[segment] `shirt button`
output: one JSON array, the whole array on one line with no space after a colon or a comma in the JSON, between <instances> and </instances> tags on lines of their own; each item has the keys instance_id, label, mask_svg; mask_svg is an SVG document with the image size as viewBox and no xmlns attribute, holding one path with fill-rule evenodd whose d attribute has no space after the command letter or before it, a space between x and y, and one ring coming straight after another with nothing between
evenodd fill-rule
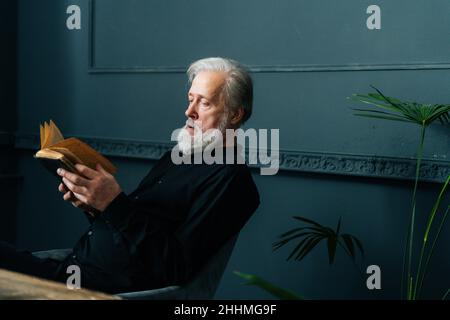
<instances>
[{"instance_id":1,"label":"shirt button","mask_svg":"<svg viewBox=\"0 0 450 320\"><path fill-rule=\"evenodd\" d=\"M90 236L94 233L91 231L89 231L88 234Z\"/></svg>"},{"instance_id":2,"label":"shirt button","mask_svg":"<svg viewBox=\"0 0 450 320\"><path fill-rule=\"evenodd\" d=\"M72 257L73 259L77 259L75 258L78 256L74 255Z\"/></svg>"},{"instance_id":3,"label":"shirt button","mask_svg":"<svg viewBox=\"0 0 450 320\"><path fill-rule=\"evenodd\" d=\"M135 196L134 199L137 200L139 199L139 196Z\"/></svg>"},{"instance_id":4,"label":"shirt button","mask_svg":"<svg viewBox=\"0 0 450 320\"><path fill-rule=\"evenodd\" d=\"M162 182L162 180L158 180L158 184L161 184Z\"/></svg>"}]
</instances>

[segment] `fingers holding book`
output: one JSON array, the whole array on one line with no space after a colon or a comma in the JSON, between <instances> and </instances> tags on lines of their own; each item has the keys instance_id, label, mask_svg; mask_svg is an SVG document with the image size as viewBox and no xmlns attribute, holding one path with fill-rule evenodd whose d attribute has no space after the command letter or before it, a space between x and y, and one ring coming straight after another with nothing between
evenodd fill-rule
<instances>
[{"instance_id":1,"label":"fingers holding book","mask_svg":"<svg viewBox=\"0 0 450 320\"><path fill-rule=\"evenodd\" d=\"M93 208L88 206L78 199L76 197L73 192L68 189L64 184L65 183L60 183L59 187L58 185L58 190L64 194L63 197L64 201L66 201L70 202L73 206L82 210L94 217L94 216L99 213Z\"/></svg>"},{"instance_id":2,"label":"fingers holding book","mask_svg":"<svg viewBox=\"0 0 450 320\"><path fill-rule=\"evenodd\" d=\"M113 175L108 172L98 163L96 167L97 171L85 166L77 163L75 166L80 173L80 175L68 171L61 168L57 169L57 174L62 177L63 183L59 186L59 190L64 193L64 200L71 201L73 205L78 206L76 202L79 201L83 204L102 212L122 190Z\"/></svg>"},{"instance_id":3,"label":"fingers holding book","mask_svg":"<svg viewBox=\"0 0 450 320\"><path fill-rule=\"evenodd\" d=\"M64 184L65 183L60 183L58 190L63 193L64 193L63 198L65 201L74 202L80 201L75 197L75 196L72 191L69 190ZM75 207L75 204L73 203L71 204L74 204Z\"/></svg>"}]
</instances>

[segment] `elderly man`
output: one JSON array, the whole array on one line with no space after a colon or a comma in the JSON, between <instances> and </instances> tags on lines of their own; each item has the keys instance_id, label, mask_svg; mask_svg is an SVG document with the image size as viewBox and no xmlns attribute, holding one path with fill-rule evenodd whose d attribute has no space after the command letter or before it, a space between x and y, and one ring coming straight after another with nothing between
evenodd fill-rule
<instances>
[{"instance_id":1,"label":"elderly man","mask_svg":"<svg viewBox=\"0 0 450 320\"><path fill-rule=\"evenodd\" d=\"M6 268L64 282L67 277L66 270L69 265L79 265L81 273L81 286L111 293L135 291L185 283L196 273L211 256L233 236L237 234L259 205L259 194L246 164L228 163L175 164L172 158L173 152L166 152L133 192L127 195L122 190L115 178L99 166L94 170L80 164L76 165L81 175L57 169L63 181L59 186L65 200L85 211L90 221L90 227L73 248L73 253L60 263L38 259L28 254L20 253L4 243L0 247L0 267ZM224 133L226 129L236 129L251 116L253 95L252 81L247 71L237 62L221 58L207 58L195 62L187 69L191 85L188 95L188 106L185 113L188 119L178 135L177 151L184 157L193 157L210 145L220 143L224 150L232 150L234 156L239 157L234 138L228 139ZM88 212L87 207L95 209Z\"/></svg>"}]
</instances>

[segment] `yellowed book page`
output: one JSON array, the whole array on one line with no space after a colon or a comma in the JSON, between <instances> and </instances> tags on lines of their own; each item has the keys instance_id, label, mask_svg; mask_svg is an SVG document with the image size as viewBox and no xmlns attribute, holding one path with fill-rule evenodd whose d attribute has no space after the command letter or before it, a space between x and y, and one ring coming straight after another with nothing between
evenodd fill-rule
<instances>
[{"instance_id":1,"label":"yellowed book page","mask_svg":"<svg viewBox=\"0 0 450 320\"><path fill-rule=\"evenodd\" d=\"M84 162L71 151L67 148L59 147L52 146L47 149L49 150L58 152L64 155L69 160L74 164L81 163L79 164L84 164Z\"/></svg>"},{"instance_id":2,"label":"yellowed book page","mask_svg":"<svg viewBox=\"0 0 450 320\"><path fill-rule=\"evenodd\" d=\"M52 120L50 120L50 122L47 128L48 132L47 137L48 135L48 137L45 144L47 148L48 147L51 146L57 143L62 140L62 136L59 130L54 124Z\"/></svg>"},{"instance_id":3,"label":"yellowed book page","mask_svg":"<svg viewBox=\"0 0 450 320\"><path fill-rule=\"evenodd\" d=\"M43 133L44 137L43 142L41 147L42 148L40 149L45 148L49 145L47 143L49 135L49 124L48 126L47 122L44 122Z\"/></svg>"},{"instance_id":4,"label":"yellowed book page","mask_svg":"<svg viewBox=\"0 0 450 320\"><path fill-rule=\"evenodd\" d=\"M60 130L59 129L51 119L49 125L51 133L49 144L50 146L55 144L59 142L60 141L64 140L64 138Z\"/></svg>"},{"instance_id":5,"label":"yellowed book page","mask_svg":"<svg viewBox=\"0 0 450 320\"><path fill-rule=\"evenodd\" d=\"M49 148L52 149L56 147L66 148L79 158L82 162L81 163L95 170L96 168L96 164L98 163L108 172L114 175L116 173L117 169L111 162L87 144L76 138L70 138L59 142L55 145Z\"/></svg>"},{"instance_id":6,"label":"yellowed book page","mask_svg":"<svg viewBox=\"0 0 450 320\"><path fill-rule=\"evenodd\" d=\"M36 158L50 159L54 160L58 160L65 164L69 171L80 174L82 176L75 167L75 163L80 163L76 156L73 155L69 150L62 148L56 148L59 150L54 150L47 148L38 151L34 156ZM63 149L65 150L60 150Z\"/></svg>"},{"instance_id":7,"label":"yellowed book page","mask_svg":"<svg viewBox=\"0 0 450 320\"><path fill-rule=\"evenodd\" d=\"M61 159L64 155L60 152L48 149L49 148L45 148L40 150L35 154L35 157L39 158L56 159Z\"/></svg>"},{"instance_id":8,"label":"yellowed book page","mask_svg":"<svg viewBox=\"0 0 450 320\"><path fill-rule=\"evenodd\" d=\"M44 130L42 125L40 123L40 147L41 149L45 147L43 145L44 137Z\"/></svg>"}]
</instances>

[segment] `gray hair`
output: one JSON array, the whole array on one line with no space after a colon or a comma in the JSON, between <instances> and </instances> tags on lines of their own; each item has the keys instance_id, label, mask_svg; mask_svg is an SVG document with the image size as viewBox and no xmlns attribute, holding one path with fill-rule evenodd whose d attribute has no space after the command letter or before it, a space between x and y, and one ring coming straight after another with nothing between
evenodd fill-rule
<instances>
[{"instance_id":1,"label":"gray hair","mask_svg":"<svg viewBox=\"0 0 450 320\"><path fill-rule=\"evenodd\" d=\"M244 111L244 114L240 124L242 124L248 120L252 114L253 94L253 83L247 68L238 62L233 60L220 57L211 57L198 60L192 63L189 67L187 71L188 78L191 83L198 74L203 71L217 71L226 73L227 77L224 85L222 89L222 95L224 99L225 105L230 111L234 111L242 107Z\"/></svg>"}]
</instances>

